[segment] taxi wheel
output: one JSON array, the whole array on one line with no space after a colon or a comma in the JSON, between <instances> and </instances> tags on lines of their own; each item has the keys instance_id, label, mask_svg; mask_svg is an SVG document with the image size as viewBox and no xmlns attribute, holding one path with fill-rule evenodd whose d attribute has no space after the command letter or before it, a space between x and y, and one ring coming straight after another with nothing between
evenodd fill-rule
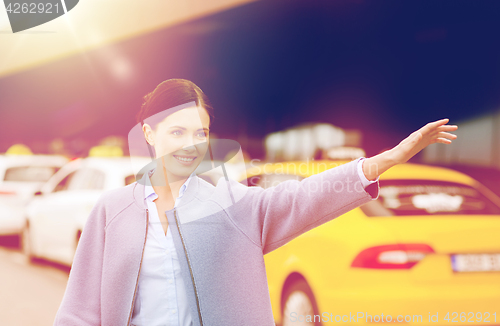
<instances>
[{"instance_id":1,"label":"taxi wheel","mask_svg":"<svg viewBox=\"0 0 500 326\"><path fill-rule=\"evenodd\" d=\"M29 226L29 224L26 224L22 232L22 250L25 256L28 260L30 262L34 261L34 257L32 249L32 244Z\"/></svg>"},{"instance_id":2,"label":"taxi wheel","mask_svg":"<svg viewBox=\"0 0 500 326\"><path fill-rule=\"evenodd\" d=\"M283 297L282 320L282 326L321 326L321 322L318 319L319 313L313 293L311 289L305 280L301 279L296 281L285 289ZM314 320L314 316L316 316L316 323Z\"/></svg>"}]
</instances>

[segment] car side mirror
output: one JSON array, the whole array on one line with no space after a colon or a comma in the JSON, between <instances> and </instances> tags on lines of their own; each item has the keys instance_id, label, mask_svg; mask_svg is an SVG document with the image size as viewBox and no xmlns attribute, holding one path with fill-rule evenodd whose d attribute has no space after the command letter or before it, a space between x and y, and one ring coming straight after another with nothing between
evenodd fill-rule
<instances>
[{"instance_id":1,"label":"car side mirror","mask_svg":"<svg viewBox=\"0 0 500 326\"><path fill-rule=\"evenodd\" d=\"M42 193L41 191L38 191L34 193L35 196L39 196L43 194Z\"/></svg>"}]
</instances>

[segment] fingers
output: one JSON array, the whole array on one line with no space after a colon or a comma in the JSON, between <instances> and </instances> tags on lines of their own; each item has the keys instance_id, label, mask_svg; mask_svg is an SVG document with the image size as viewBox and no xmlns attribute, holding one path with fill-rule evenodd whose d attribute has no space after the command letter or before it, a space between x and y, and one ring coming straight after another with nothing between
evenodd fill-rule
<instances>
[{"instance_id":1,"label":"fingers","mask_svg":"<svg viewBox=\"0 0 500 326\"><path fill-rule=\"evenodd\" d=\"M449 122L449 119L447 118L439 120L438 120L434 122L429 123L431 126L436 127L442 125L443 125Z\"/></svg>"},{"instance_id":2,"label":"fingers","mask_svg":"<svg viewBox=\"0 0 500 326\"><path fill-rule=\"evenodd\" d=\"M427 123L427 124L420 129L421 130L425 133L428 133L433 131L437 128L444 125L445 124L450 120L448 119L442 119L436 121Z\"/></svg>"},{"instance_id":3,"label":"fingers","mask_svg":"<svg viewBox=\"0 0 500 326\"><path fill-rule=\"evenodd\" d=\"M457 135L446 132L438 132L437 135L438 139L439 138L456 139L457 137Z\"/></svg>"},{"instance_id":4,"label":"fingers","mask_svg":"<svg viewBox=\"0 0 500 326\"><path fill-rule=\"evenodd\" d=\"M436 144L437 143L450 144L453 142L451 140L444 138L439 138L435 139Z\"/></svg>"},{"instance_id":5,"label":"fingers","mask_svg":"<svg viewBox=\"0 0 500 326\"><path fill-rule=\"evenodd\" d=\"M441 131L454 131L458 129L458 126L456 125L442 125L436 128L438 129L436 130Z\"/></svg>"},{"instance_id":6,"label":"fingers","mask_svg":"<svg viewBox=\"0 0 500 326\"><path fill-rule=\"evenodd\" d=\"M450 120L447 118L428 123L424 126L418 130L414 132L399 144L407 146L406 145L419 143L423 140L423 144L436 143L451 144L453 139L457 139L457 135L448 132L458 130L458 126L454 125L446 125Z\"/></svg>"},{"instance_id":7,"label":"fingers","mask_svg":"<svg viewBox=\"0 0 500 326\"><path fill-rule=\"evenodd\" d=\"M454 131L458 129L458 126L454 125L446 125L447 122L449 122L449 119L445 118L447 119L436 120L438 121L431 122L425 125L421 130L432 137L440 133L441 132ZM449 136L450 134L446 135Z\"/></svg>"}]
</instances>

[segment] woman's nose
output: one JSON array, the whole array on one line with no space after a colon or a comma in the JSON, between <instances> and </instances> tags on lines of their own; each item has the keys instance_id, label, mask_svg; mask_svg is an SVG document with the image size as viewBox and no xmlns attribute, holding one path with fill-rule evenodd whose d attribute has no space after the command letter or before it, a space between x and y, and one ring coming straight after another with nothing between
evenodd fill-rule
<instances>
[{"instance_id":1,"label":"woman's nose","mask_svg":"<svg viewBox=\"0 0 500 326\"><path fill-rule=\"evenodd\" d=\"M195 145L198 143L195 137L190 136L186 136L184 141L183 148L183 149L188 150L193 150L195 149Z\"/></svg>"}]
</instances>

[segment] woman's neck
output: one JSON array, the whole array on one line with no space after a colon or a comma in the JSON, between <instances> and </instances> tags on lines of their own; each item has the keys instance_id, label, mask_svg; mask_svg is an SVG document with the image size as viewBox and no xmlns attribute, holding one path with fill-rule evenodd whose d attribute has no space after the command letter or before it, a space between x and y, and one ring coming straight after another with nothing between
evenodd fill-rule
<instances>
[{"instance_id":1,"label":"woman's neck","mask_svg":"<svg viewBox=\"0 0 500 326\"><path fill-rule=\"evenodd\" d=\"M161 161L159 161L157 166L150 178L152 186L155 191L160 199L170 199L175 200L179 195L180 189L187 179L188 178L183 178L179 179L171 175L163 167Z\"/></svg>"}]
</instances>

